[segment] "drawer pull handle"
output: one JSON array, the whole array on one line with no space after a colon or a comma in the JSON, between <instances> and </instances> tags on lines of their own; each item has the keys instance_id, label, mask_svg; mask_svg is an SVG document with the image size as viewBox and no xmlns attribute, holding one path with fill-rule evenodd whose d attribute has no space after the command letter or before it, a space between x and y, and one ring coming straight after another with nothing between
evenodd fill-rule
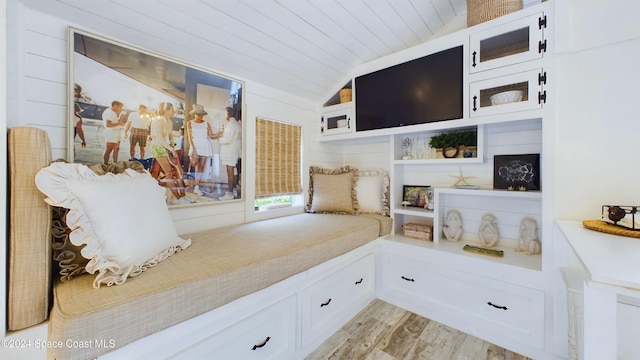
<instances>
[{"instance_id":1,"label":"drawer pull handle","mask_svg":"<svg viewBox=\"0 0 640 360\"><path fill-rule=\"evenodd\" d=\"M328 306L332 300L331 298L329 299L324 303L321 303L320 307Z\"/></svg>"},{"instance_id":2,"label":"drawer pull handle","mask_svg":"<svg viewBox=\"0 0 640 360\"><path fill-rule=\"evenodd\" d=\"M404 276L401 276L402 279L406 281L413 282L414 282L416 281L412 278L408 278Z\"/></svg>"},{"instance_id":3,"label":"drawer pull handle","mask_svg":"<svg viewBox=\"0 0 640 360\"><path fill-rule=\"evenodd\" d=\"M363 278L359 279L361 280L355 282L355 285L361 284L363 282Z\"/></svg>"},{"instance_id":4,"label":"drawer pull handle","mask_svg":"<svg viewBox=\"0 0 640 360\"><path fill-rule=\"evenodd\" d=\"M251 349L255 351L256 349L264 347L271 338L272 337L267 337L262 343L254 345Z\"/></svg>"},{"instance_id":5,"label":"drawer pull handle","mask_svg":"<svg viewBox=\"0 0 640 360\"><path fill-rule=\"evenodd\" d=\"M491 302L487 302L487 304L495 308L504 310L508 310L509 309L505 306L502 306L494 304Z\"/></svg>"}]
</instances>

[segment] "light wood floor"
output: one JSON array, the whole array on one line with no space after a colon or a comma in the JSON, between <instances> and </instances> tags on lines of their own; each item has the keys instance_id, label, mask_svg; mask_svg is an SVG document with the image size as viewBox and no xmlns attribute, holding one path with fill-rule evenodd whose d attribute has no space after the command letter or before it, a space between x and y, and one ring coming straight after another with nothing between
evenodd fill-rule
<instances>
[{"instance_id":1,"label":"light wood floor","mask_svg":"<svg viewBox=\"0 0 640 360\"><path fill-rule=\"evenodd\" d=\"M421 359L454 360L526 360L527 358L451 328L379 300L374 300L371 304L327 340L305 359L310 360L331 359L398 360Z\"/></svg>"}]
</instances>

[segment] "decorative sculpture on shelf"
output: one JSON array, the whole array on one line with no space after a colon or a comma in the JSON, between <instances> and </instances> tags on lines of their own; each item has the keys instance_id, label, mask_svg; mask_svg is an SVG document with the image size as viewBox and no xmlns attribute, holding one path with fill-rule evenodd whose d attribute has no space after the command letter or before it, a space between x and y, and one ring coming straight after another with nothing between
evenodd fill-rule
<instances>
[{"instance_id":1,"label":"decorative sculpture on shelf","mask_svg":"<svg viewBox=\"0 0 640 360\"><path fill-rule=\"evenodd\" d=\"M499 237L499 230L496 216L491 213L486 213L482 216L482 220L478 231L478 235L480 239L486 247L490 248L494 246L498 243Z\"/></svg>"},{"instance_id":2,"label":"decorative sculpture on shelf","mask_svg":"<svg viewBox=\"0 0 640 360\"><path fill-rule=\"evenodd\" d=\"M448 211L446 218L446 222L444 225L442 230L446 240L452 242L456 242L460 240L463 231L462 224L462 219L461 215L459 211L455 209L452 209Z\"/></svg>"},{"instance_id":3,"label":"decorative sculpture on shelf","mask_svg":"<svg viewBox=\"0 0 640 360\"><path fill-rule=\"evenodd\" d=\"M530 217L524 217L521 221L519 230L518 247L514 250L520 252L524 252L528 255L537 254L541 254L541 243L538 237L537 222L534 218Z\"/></svg>"},{"instance_id":4,"label":"decorative sculpture on shelf","mask_svg":"<svg viewBox=\"0 0 640 360\"><path fill-rule=\"evenodd\" d=\"M403 151L403 155L402 159L405 160L411 160L412 158L411 152L413 144L411 138L407 137L406 136L403 140L402 145Z\"/></svg>"}]
</instances>

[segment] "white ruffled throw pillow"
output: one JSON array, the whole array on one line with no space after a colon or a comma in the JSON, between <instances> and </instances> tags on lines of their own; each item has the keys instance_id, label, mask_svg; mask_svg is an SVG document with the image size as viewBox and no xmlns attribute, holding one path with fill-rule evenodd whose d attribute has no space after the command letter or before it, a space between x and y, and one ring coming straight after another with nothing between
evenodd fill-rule
<instances>
[{"instance_id":1,"label":"white ruffled throw pillow","mask_svg":"<svg viewBox=\"0 0 640 360\"><path fill-rule=\"evenodd\" d=\"M389 215L389 202L387 194L388 193L390 180L388 174L384 169L378 170L360 171L356 187L357 197L359 205L359 213L371 213L383 215Z\"/></svg>"},{"instance_id":2,"label":"white ruffled throw pillow","mask_svg":"<svg viewBox=\"0 0 640 360\"><path fill-rule=\"evenodd\" d=\"M108 173L103 175L98 175L86 165L56 162L38 172L36 176L36 185L47 197L46 202L51 205L69 209L66 221L71 232L68 239L76 246L86 245L80 253L89 260L85 270L91 274L97 274L92 286L98 289L102 283L108 286L123 284L128 278L139 274L177 252L189 247L192 241L182 239L178 236L166 204L164 191L149 173L140 173L128 168L121 174Z\"/></svg>"}]
</instances>

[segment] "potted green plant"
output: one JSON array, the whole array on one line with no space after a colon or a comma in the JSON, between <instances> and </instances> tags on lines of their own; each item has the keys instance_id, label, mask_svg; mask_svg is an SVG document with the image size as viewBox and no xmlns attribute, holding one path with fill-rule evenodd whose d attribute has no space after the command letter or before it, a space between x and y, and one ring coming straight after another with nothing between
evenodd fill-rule
<instances>
[{"instance_id":1,"label":"potted green plant","mask_svg":"<svg viewBox=\"0 0 640 360\"><path fill-rule=\"evenodd\" d=\"M461 131L453 131L440 134L434 136L430 138L429 146L436 149L437 152L441 152L444 158L452 158L464 153L466 150L473 151L473 147L477 147L477 130L463 130Z\"/></svg>"},{"instance_id":2,"label":"potted green plant","mask_svg":"<svg viewBox=\"0 0 640 360\"><path fill-rule=\"evenodd\" d=\"M431 137L429 144L430 147L435 148L437 153L442 153L442 157L449 158L456 157L458 153L458 149L456 135L452 132L448 132L440 134Z\"/></svg>"},{"instance_id":3,"label":"potted green plant","mask_svg":"<svg viewBox=\"0 0 640 360\"><path fill-rule=\"evenodd\" d=\"M458 144L459 154L466 158L470 158L476 156L477 152L477 130L466 130L458 132Z\"/></svg>"},{"instance_id":4,"label":"potted green plant","mask_svg":"<svg viewBox=\"0 0 640 360\"><path fill-rule=\"evenodd\" d=\"M458 145L471 146L477 146L477 131L475 130L466 130L462 131L458 132L457 131Z\"/></svg>"}]
</instances>

